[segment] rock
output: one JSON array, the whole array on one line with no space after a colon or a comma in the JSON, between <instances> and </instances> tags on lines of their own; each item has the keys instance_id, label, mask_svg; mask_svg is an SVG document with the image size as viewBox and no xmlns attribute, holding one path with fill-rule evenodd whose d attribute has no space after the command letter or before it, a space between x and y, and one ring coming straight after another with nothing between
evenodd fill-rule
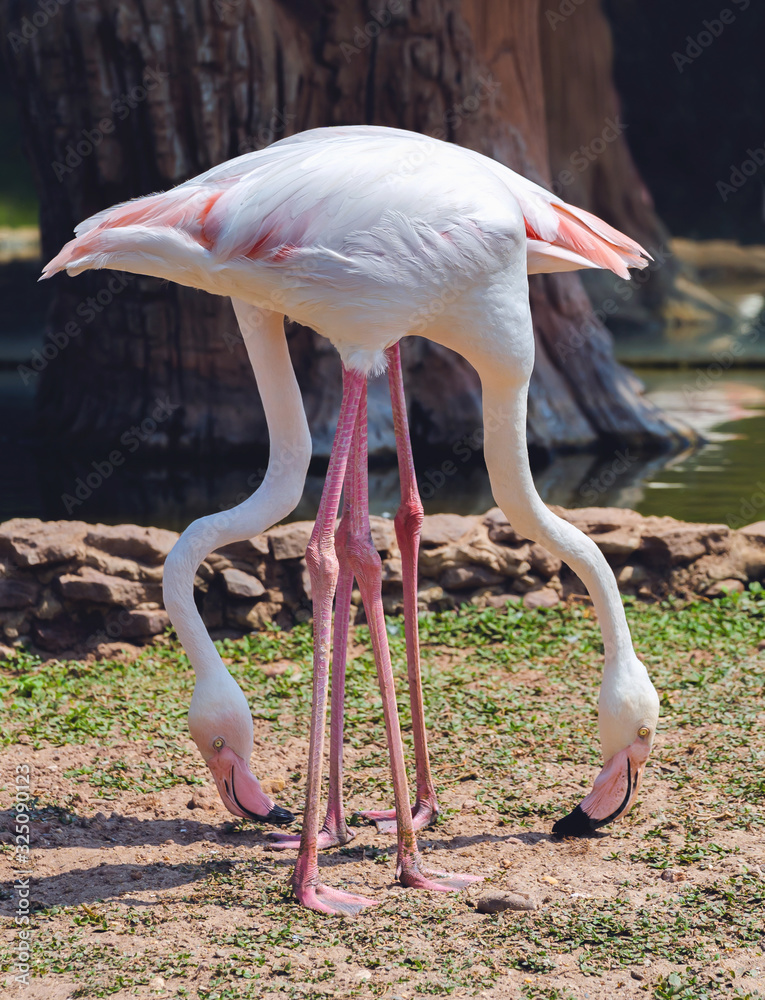
<instances>
[{"instance_id":1,"label":"rock","mask_svg":"<svg viewBox=\"0 0 765 1000\"><path fill-rule=\"evenodd\" d=\"M482 566L488 570L505 577L516 577L528 571L530 565L527 559L530 548L528 543L517 549L493 543L490 539L485 524L478 523L457 542L421 550L419 563L421 571L430 576L435 576L454 567L469 567Z\"/></svg>"},{"instance_id":2,"label":"rock","mask_svg":"<svg viewBox=\"0 0 765 1000\"><path fill-rule=\"evenodd\" d=\"M719 581L731 579L746 582L747 576L740 565L739 560L729 553L723 556L711 555L705 555L694 561L689 567L682 567L673 574L672 585L678 587L683 586L689 593L705 593L708 586Z\"/></svg>"},{"instance_id":3,"label":"rock","mask_svg":"<svg viewBox=\"0 0 765 1000\"><path fill-rule=\"evenodd\" d=\"M549 588L538 588L540 589L530 591L523 596L523 603L525 607L530 609L541 608L550 608L556 606L560 601L560 597L557 592Z\"/></svg>"},{"instance_id":4,"label":"rock","mask_svg":"<svg viewBox=\"0 0 765 1000\"><path fill-rule=\"evenodd\" d=\"M505 608L510 604L517 604L521 602L521 598L519 595L510 593L504 593L496 595L488 595L485 600L487 606L501 610Z\"/></svg>"},{"instance_id":5,"label":"rock","mask_svg":"<svg viewBox=\"0 0 765 1000\"><path fill-rule=\"evenodd\" d=\"M74 648L80 638L76 624L70 616L63 615L53 620L34 623L33 632L34 642L41 648L50 652L59 652Z\"/></svg>"},{"instance_id":6,"label":"rock","mask_svg":"<svg viewBox=\"0 0 765 1000\"><path fill-rule=\"evenodd\" d=\"M122 610L115 614L107 616L106 623L106 631L108 636L113 639L120 637L126 639L146 639L162 633L170 624L170 620L165 609L146 609Z\"/></svg>"},{"instance_id":7,"label":"rock","mask_svg":"<svg viewBox=\"0 0 765 1000\"><path fill-rule=\"evenodd\" d=\"M69 562L82 557L85 551L83 538L87 525L81 522L44 522L38 519L16 518L0 525L0 555L9 555L16 565L22 567L35 567Z\"/></svg>"},{"instance_id":8,"label":"rock","mask_svg":"<svg viewBox=\"0 0 765 1000\"><path fill-rule=\"evenodd\" d=\"M270 529L267 535L274 559L280 561L291 559L301 559L305 557L306 550L313 528L313 522L302 521L280 526Z\"/></svg>"},{"instance_id":9,"label":"rock","mask_svg":"<svg viewBox=\"0 0 765 1000\"><path fill-rule=\"evenodd\" d=\"M16 609L29 607L36 602L40 589L39 584L33 580L17 579L0 579L0 609Z\"/></svg>"},{"instance_id":10,"label":"rock","mask_svg":"<svg viewBox=\"0 0 765 1000\"><path fill-rule=\"evenodd\" d=\"M689 524L675 521L671 527L656 526L651 531L651 525L647 525L648 530L642 534L641 551L646 562L659 566L666 565L672 566L687 565L707 554L719 555L725 552L730 544L730 529L724 525ZM657 521L674 521L669 518L647 518L646 522Z\"/></svg>"},{"instance_id":11,"label":"rock","mask_svg":"<svg viewBox=\"0 0 765 1000\"><path fill-rule=\"evenodd\" d=\"M0 624L5 637L12 641L17 639L21 635L29 632L30 622L28 611L21 609L19 610L8 610L0 612Z\"/></svg>"},{"instance_id":12,"label":"rock","mask_svg":"<svg viewBox=\"0 0 765 1000\"><path fill-rule=\"evenodd\" d=\"M382 602L384 614L388 616L394 616L403 613L402 595L398 594L384 593L382 596Z\"/></svg>"},{"instance_id":13,"label":"rock","mask_svg":"<svg viewBox=\"0 0 765 1000\"><path fill-rule=\"evenodd\" d=\"M765 519L745 526L739 529L741 533L753 540L765 544Z\"/></svg>"},{"instance_id":14,"label":"rock","mask_svg":"<svg viewBox=\"0 0 765 1000\"><path fill-rule=\"evenodd\" d=\"M533 570L545 578L549 578L559 573L563 565L561 559L551 553L541 545L535 543L529 548L528 560Z\"/></svg>"},{"instance_id":15,"label":"rock","mask_svg":"<svg viewBox=\"0 0 765 1000\"><path fill-rule=\"evenodd\" d=\"M635 586L641 584L649 577L644 567L638 564L633 565L628 563L620 568L617 574L617 581L620 586L629 585Z\"/></svg>"},{"instance_id":16,"label":"rock","mask_svg":"<svg viewBox=\"0 0 765 1000\"><path fill-rule=\"evenodd\" d=\"M267 556L270 551L268 534L260 534L251 538L230 544L218 550L218 554L234 562L242 562L250 564L259 557Z\"/></svg>"},{"instance_id":17,"label":"rock","mask_svg":"<svg viewBox=\"0 0 765 1000\"><path fill-rule=\"evenodd\" d=\"M233 568L223 570L221 574L228 594L234 597L243 598L258 598L265 594L266 589L258 578Z\"/></svg>"},{"instance_id":18,"label":"rock","mask_svg":"<svg viewBox=\"0 0 765 1000\"><path fill-rule=\"evenodd\" d=\"M63 606L51 589L47 588L43 592L42 597L34 613L35 617L40 620L51 620L63 612Z\"/></svg>"},{"instance_id":19,"label":"rock","mask_svg":"<svg viewBox=\"0 0 765 1000\"><path fill-rule=\"evenodd\" d=\"M114 555L95 549L88 549L82 563L91 567L108 576L123 577L133 581L150 580L160 584L163 576L163 564L151 565Z\"/></svg>"},{"instance_id":20,"label":"rock","mask_svg":"<svg viewBox=\"0 0 765 1000\"><path fill-rule=\"evenodd\" d=\"M230 623L248 631L258 630L273 619L281 610L281 606L262 600L250 607L228 607L226 614L226 620Z\"/></svg>"},{"instance_id":21,"label":"rock","mask_svg":"<svg viewBox=\"0 0 765 1000\"><path fill-rule=\"evenodd\" d=\"M756 524L747 526L736 533L732 541L730 555L748 580L760 579L765 576L765 527L760 528L765 522L760 522Z\"/></svg>"},{"instance_id":22,"label":"rock","mask_svg":"<svg viewBox=\"0 0 765 1000\"><path fill-rule=\"evenodd\" d=\"M722 596L727 593L742 593L745 589L744 583L740 580L736 579L724 579L714 583L704 591L705 596L712 597Z\"/></svg>"},{"instance_id":23,"label":"rock","mask_svg":"<svg viewBox=\"0 0 765 1000\"><path fill-rule=\"evenodd\" d=\"M48 651L107 648L102 640L143 643L166 629L169 620L160 606L162 561L177 537L174 533L131 525L113 526L17 519L0 525L0 634L10 643L31 630L33 643ZM765 521L734 532L724 525L690 524L667 517L643 517L630 510L591 508L574 510L552 509L591 537L611 561L622 589L651 601L671 594L714 597L726 591L742 591L749 581L765 579ZM418 608L437 611L464 603L501 609L524 598L525 607L554 607L560 599L586 592L571 570L542 546L520 537L497 507L484 516L435 515L424 518ZM310 617L310 586L303 556L313 527L310 521L274 527L260 536L224 547L200 565L195 581L195 596L207 627L249 631L275 620L282 628ZM392 519L372 518L373 541L382 558L384 608L389 615L401 612L402 567Z\"/></svg>"},{"instance_id":24,"label":"rock","mask_svg":"<svg viewBox=\"0 0 765 1000\"><path fill-rule=\"evenodd\" d=\"M661 874L660 878L665 881L673 883L687 880L686 879L686 874L680 871L669 869L664 869Z\"/></svg>"},{"instance_id":25,"label":"rock","mask_svg":"<svg viewBox=\"0 0 765 1000\"><path fill-rule=\"evenodd\" d=\"M265 778L260 781L261 788L265 794L271 796L280 792L285 788L286 782L284 778L280 776L270 778Z\"/></svg>"},{"instance_id":26,"label":"rock","mask_svg":"<svg viewBox=\"0 0 765 1000\"><path fill-rule=\"evenodd\" d=\"M501 574L496 573L481 566L456 566L448 569L441 575L439 581L444 588L452 590L462 590L494 585L501 582L503 578Z\"/></svg>"},{"instance_id":27,"label":"rock","mask_svg":"<svg viewBox=\"0 0 765 1000\"><path fill-rule=\"evenodd\" d=\"M605 556L619 556L630 555L641 546L641 535L639 529L635 526L592 535L593 539Z\"/></svg>"},{"instance_id":28,"label":"rock","mask_svg":"<svg viewBox=\"0 0 765 1000\"><path fill-rule=\"evenodd\" d=\"M420 545L421 549L436 548L447 544L456 542L481 521L481 517L466 517L450 514L436 514L427 516L424 520L421 533Z\"/></svg>"},{"instance_id":29,"label":"rock","mask_svg":"<svg viewBox=\"0 0 765 1000\"><path fill-rule=\"evenodd\" d=\"M114 556L151 564L163 562L180 535L175 532L158 528L126 524L113 526L97 524L89 527L84 539L86 544Z\"/></svg>"},{"instance_id":30,"label":"rock","mask_svg":"<svg viewBox=\"0 0 765 1000\"><path fill-rule=\"evenodd\" d=\"M445 592L443 588L431 580L425 579L420 582L420 586L418 590L418 608L423 611L443 610L456 607L458 602L454 595Z\"/></svg>"},{"instance_id":31,"label":"rock","mask_svg":"<svg viewBox=\"0 0 765 1000\"><path fill-rule=\"evenodd\" d=\"M396 555L388 558L383 561L382 568L382 582L383 586L389 584L400 585L402 582L402 565L400 557Z\"/></svg>"},{"instance_id":32,"label":"rock","mask_svg":"<svg viewBox=\"0 0 765 1000\"><path fill-rule=\"evenodd\" d=\"M491 541L500 544L519 545L527 540L515 531L509 523L500 508L493 508L484 516L483 523L488 528L488 535Z\"/></svg>"},{"instance_id":33,"label":"rock","mask_svg":"<svg viewBox=\"0 0 765 1000\"><path fill-rule=\"evenodd\" d=\"M392 519L374 515L370 516L370 525L372 540L376 550L383 556L393 553L398 553L398 546L396 538L394 521Z\"/></svg>"},{"instance_id":34,"label":"rock","mask_svg":"<svg viewBox=\"0 0 765 1000\"><path fill-rule=\"evenodd\" d=\"M58 579L59 590L66 600L131 607L146 601L161 599L161 587L155 583L144 583L106 575L88 566L83 566L78 574L65 574Z\"/></svg>"},{"instance_id":35,"label":"rock","mask_svg":"<svg viewBox=\"0 0 765 1000\"><path fill-rule=\"evenodd\" d=\"M527 894L510 892L489 892L480 897L476 902L476 908L479 913L492 914L507 910L520 911L533 911L537 909L537 902Z\"/></svg>"},{"instance_id":36,"label":"rock","mask_svg":"<svg viewBox=\"0 0 765 1000\"><path fill-rule=\"evenodd\" d=\"M216 811L219 800L217 794L210 788L195 790L190 800L186 803L189 810L198 809L205 811Z\"/></svg>"}]
</instances>

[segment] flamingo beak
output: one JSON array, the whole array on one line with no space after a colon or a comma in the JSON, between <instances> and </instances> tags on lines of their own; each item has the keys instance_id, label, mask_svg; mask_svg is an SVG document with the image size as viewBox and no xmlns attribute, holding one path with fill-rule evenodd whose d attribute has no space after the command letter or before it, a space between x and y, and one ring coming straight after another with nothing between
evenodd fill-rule
<instances>
[{"instance_id":1,"label":"flamingo beak","mask_svg":"<svg viewBox=\"0 0 765 1000\"><path fill-rule=\"evenodd\" d=\"M293 814L277 805L263 792L257 779L250 770L246 761L229 747L225 746L213 755L207 762L216 783L217 788L224 805L232 814L260 821L283 825L293 822L296 818Z\"/></svg>"},{"instance_id":2,"label":"flamingo beak","mask_svg":"<svg viewBox=\"0 0 765 1000\"><path fill-rule=\"evenodd\" d=\"M572 812L554 824L552 833L559 837L581 837L588 836L629 811L638 793L647 759L650 752L650 745L644 740L639 738L630 746L614 755L605 765L596 779L591 792Z\"/></svg>"}]
</instances>

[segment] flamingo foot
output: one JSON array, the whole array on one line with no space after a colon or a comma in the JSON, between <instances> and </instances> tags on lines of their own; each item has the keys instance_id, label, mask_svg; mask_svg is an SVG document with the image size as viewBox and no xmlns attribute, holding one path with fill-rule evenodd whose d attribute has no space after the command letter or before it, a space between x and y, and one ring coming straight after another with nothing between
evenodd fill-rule
<instances>
[{"instance_id":1,"label":"flamingo foot","mask_svg":"<svg viewBox=\"0 0 765 1000\"><path fill-rule=\"evenodd\" d=\"M420 854L416 853L407 857L399 865L397 872L397 877L400 883L406 887L446 892L451 891L459 891L477 882L483 881L483 876L477 876L465 873L452 873L430 868L425 865Z\"/></svg>"},{"instance_id":2,"label":"flamingo foot","mask_svg":"<svg viewBox=\"0 0 765 1000\"><path fill-rule=\"evenodd\" d=\"M379 833L395 834L397 830L396 812L395 808L386 810L369 810L353 814L374 825ZM439 812L437 804L433 802L418 799L412 809L412 825L415 832L435 825L438 818Z\"/></svg>"},{"instance_id":3,"label":"flamingo foot","mask_svg":"<svg viewBox=\"0 0 765 1000\"><path fill-rule=\"evenodd\" d=\"M367 907L377 905L378 901L370 898L341 891L320 883L313 884L293 885L295 896L302 905L308 908L327 915L346 916L352 916L357 914Z\"/></svg>"},{"instance_id":4,"label":"flamingo foot","mask_svg":"<svg viewBox=\"0 0 765 1000\"><path fill-rule=\"evenodd\" d=\"M324 850L337 846L343 846L354 838L356 834L343 825L343 828L327 826L326 822L318 834L317 843L317 850ZM301 834L290 834L278 832L270 832L268 836L271 842L269 846L271 850L296 850L300 848Z\"/></svg>"},{"instance_id":5,"label":"flamingo foot","mask_svg":"<svg viewBox=\"0 0 765 1000\"><path fill-rule=\"evenodd\" d=\"M355 915L368 906L375 905L377 901L366 897L345 892L325 885L319 881L319 871L315 853L310 848L306 854L298 856L290 881L296 898L301 905L318 912L330 915L347 916Z\"/></svg>"}]
</instances>

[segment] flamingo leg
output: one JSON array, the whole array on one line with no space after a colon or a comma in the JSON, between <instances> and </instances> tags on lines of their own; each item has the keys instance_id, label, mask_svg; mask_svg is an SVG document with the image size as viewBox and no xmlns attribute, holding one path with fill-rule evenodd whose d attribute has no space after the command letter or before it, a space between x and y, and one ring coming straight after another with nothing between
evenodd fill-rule
<instances>
[{"instance_id":1,"label":"flamingo leg","mask_svg":"<svg viewBox=\"0 0 765 1000\"><path fill-rule=\"evenodd\" d=\"M366 387L365 375L343 369L343 398L327 476L316 521L306 553L306 559L312 587L314 624L314 664L312 709L307 780L306 802L299 851L291 881L297 900L307 907L327 914L350 915L373 903L370 899L331 888L320 882L318 863L318 830L329 668L329 653L333 599L338 579L339 565L335 549L334 526L361 399Z\"/></svg>"},{"instance_id":2,"label":"flamingo leg","mask_svg":"<svg viewBox=\"0 0 765 1000\"><path fill-rule=\"evenodd\" d=\"M417 830L428 827L436 821L439 809L430 766L424 711L420 659L417 592L417 579L420 536L424 513L416 479L408 422L399 343L387 350L388 372L399 467L401 500L394 522L402 563L403 593L408 681L415 755L416 777L416 800L412 810L413 828ZM365 819L375 824L379 832L395 833L396 829L396 809L366 811L359 814Z\"/></svg>"},{"instance_id":3,"label":"flamingo leg","mask_svg":"<svg viewBox=\"0 0 765 1000\"><path fill-rule=\"evenodd\" d=\"M353 570L350 566L347 545L350 523L348 476L346 471L346 483L344 511L335 538L335 545L339 566L335 603L332 664L330 691L330 747L328 804L325 819L317 837L317 850L324 850L330 847L344 845L355 837L355 832L347 827L343 799L343 760L344 704L347 650L353 580ZM299 849L301 836L273 832L268 835L274 849ZM350 463L353 464L353 442L350 453Z\"/></svg>"},{"instance_id":4,"label":"flamingo leg","mask_svg":"<svg viewBox=\"0 0 765 1000\"><path fill-rule=\"evenodd\" d=\"M368 499L366 384L360 400L354 439L354 460L349 471L350 487L350 530L347 542L350 564L359 587L366 614L380 686L391 764L397 821L397 877L403 886L444 891L459 890L480 877L428 870L418 850L413 823L392 669L381 592L382 573L380 557L371 538Z\"/></svg>"}]
</instances>

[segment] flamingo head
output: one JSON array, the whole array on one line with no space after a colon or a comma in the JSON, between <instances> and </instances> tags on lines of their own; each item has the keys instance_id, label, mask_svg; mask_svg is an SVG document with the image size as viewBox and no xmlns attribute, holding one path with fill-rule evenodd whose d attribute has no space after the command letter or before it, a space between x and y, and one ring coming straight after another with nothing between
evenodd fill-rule
<instances>
[{"instance_id":1,"label":"flamingo head","mask_svg":"<svg viewBox=\"0 0 765 1000\"><path fill-rule=\"evenodd\" d=\"M189 728L192 736L211 772L224 805L234 815L277 824L287 824L295 821L293 814L277 805L265 794L248 764L253 748L253 725L247 701L238 685L227 671L217 672L214 678L206 676L197 681L188 714Z\"/></svg>"},{"instance_id":2,"label":"flamingo head","mask_svg":"<svg viewBox=\"0 0 765 1000\"><path fill-rule=\"evenodd\" d=\"M618 669L605 671L599 702L599 725L604 765L594 783L592 791L574 810L554 825L553 832L556 836L586 836L628 812L637 796L645 767L655 737L659 715L659 698L644 665L633 655L622 661Z\"/></svg>"}]
</instances>

